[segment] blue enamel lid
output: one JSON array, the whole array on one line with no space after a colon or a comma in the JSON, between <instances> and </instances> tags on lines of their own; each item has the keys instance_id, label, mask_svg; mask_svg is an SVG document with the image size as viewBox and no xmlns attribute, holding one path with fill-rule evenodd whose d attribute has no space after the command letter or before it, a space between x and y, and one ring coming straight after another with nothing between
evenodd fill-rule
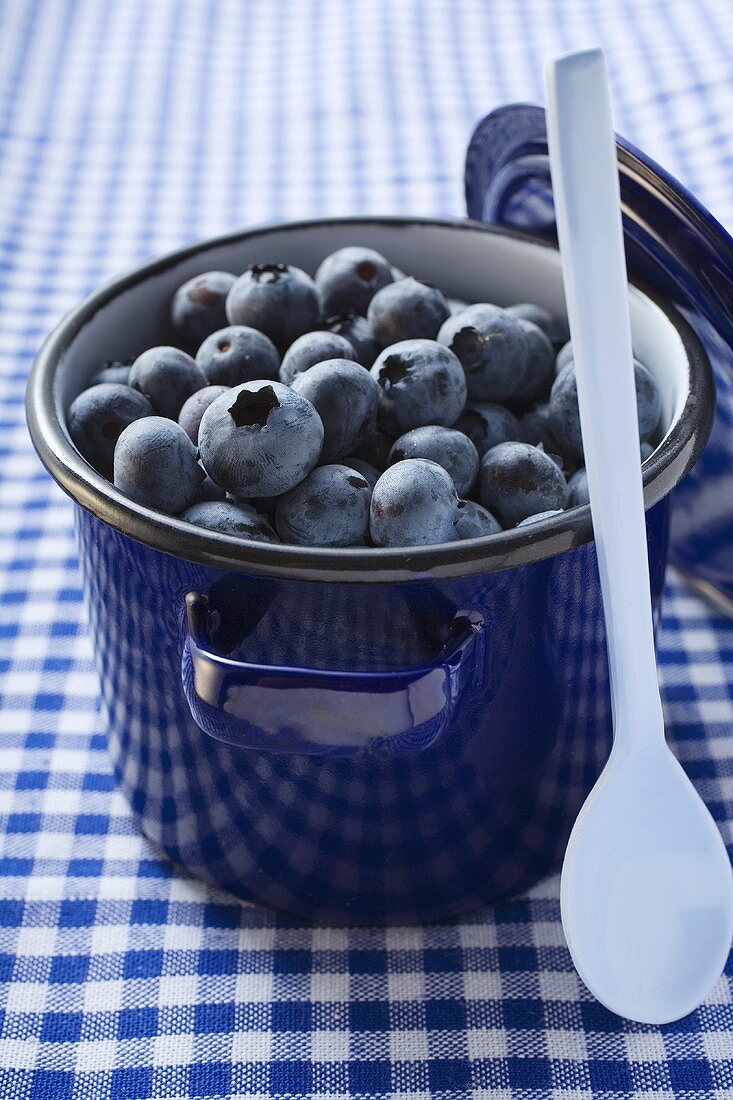
<instances>
[{"instance_id":1,"label":"blue enamel lid","mask_svg":"<svg viewBox=\"0 0 733 1100\"><path fill-rule=\"evenodd\" d=\"M671 560L703 585L711 585L733 605L733 240L716 219L672 176L624 139L618 138L617 145L626 252L630 272L672 300L698 333L711 359L717 384L716 416L710 441L694 469L675 491L672 527ZM551 188L544 109L530 104L513 104L496 109L478 124L468 146L465 168L467 214L473 219L556 238Z\"/></svg>"}]
</instances>

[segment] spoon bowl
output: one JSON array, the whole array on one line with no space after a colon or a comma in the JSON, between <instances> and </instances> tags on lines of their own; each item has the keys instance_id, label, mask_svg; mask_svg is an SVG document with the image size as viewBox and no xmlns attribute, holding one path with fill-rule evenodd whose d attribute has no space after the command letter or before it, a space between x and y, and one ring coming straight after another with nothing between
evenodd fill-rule
<instances>
[{"instance_id":1,"label":"spoon bowl","mask_svg":"<svg viewBox=\"0 0 733 1100\"><path fill-rule=\"evenodd\" d=\"M726 962L733 924L733 888L727 851L714 821L672 752L662 740L629 754L613 753L582 809L568 843L561 884L561 909L563 925L577 970L587 987L612 1011L642 1023L662 1024L684 1017L700 1003L717 980Z\"/></svg>"}]
</instances>

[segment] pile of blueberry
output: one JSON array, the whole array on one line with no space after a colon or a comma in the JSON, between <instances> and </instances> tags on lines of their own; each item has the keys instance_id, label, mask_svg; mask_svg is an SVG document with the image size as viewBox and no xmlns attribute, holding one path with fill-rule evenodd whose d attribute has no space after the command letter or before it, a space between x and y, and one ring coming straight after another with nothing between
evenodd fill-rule
<instances>
[{"instance_id":1,"label":"pile of blueberry","mask_svg":"<svg viewBox=\"0 0 733 1100\"><path fill-rule=\"evenodd\" d=\"M180 346L150 347L129 364L108 363L73 402L68 413L69 433L82 455L130 499L203 528L252 540L324 547L420 545L474 538L530 523L588 501L572 349L562 322L538 306L454 302L433 284L403 275L373 249L357 246L340 249L323 260L314 277L288 263L253 264L240 276L212 270L181 285L171 304L171 321ZM660 393L648 369L635 362L642 461L651 453L661 415Z\"/></svg>"}]
</instances>

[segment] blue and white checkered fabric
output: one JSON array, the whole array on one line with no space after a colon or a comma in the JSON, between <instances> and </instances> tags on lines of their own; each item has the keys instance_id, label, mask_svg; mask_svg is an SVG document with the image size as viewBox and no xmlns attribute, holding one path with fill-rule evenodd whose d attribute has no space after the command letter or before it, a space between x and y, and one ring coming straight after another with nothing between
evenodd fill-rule
<instances>
[{"instance_id":1,"label":"blue and white checkered fabric","mask_svg":"<svg viewBox=\"0 0 733 1100\"><path fill-rule=\"evenodd\" d=\"M0 7L0 983L0 1096L5 1100L136 1100L151 1097L478 1099L486 1097L733 1097L733 995L729 976L688 1020L661 1029L630 1025L602 1010L581 986L563 943L556 879L506 905L452 925L372 930L315 928L240 904L172 871L136 830L113 782L96 711L97 686L81 607L70 505L35 461L24 426L22 400L30 360L44 334L81 295L112 273L184 241L264 220L353 212L461 214L463 150L476 119L503 101L541 100L542 59L547 54L600 42L608 51L619 130L685 181L723 221L733 222L733 9L727 0L158 0L9 0ZM733 628L672 580L660 641L666 713L673 745L731 842L733 817Z\"/></svg>"}]
</instances>

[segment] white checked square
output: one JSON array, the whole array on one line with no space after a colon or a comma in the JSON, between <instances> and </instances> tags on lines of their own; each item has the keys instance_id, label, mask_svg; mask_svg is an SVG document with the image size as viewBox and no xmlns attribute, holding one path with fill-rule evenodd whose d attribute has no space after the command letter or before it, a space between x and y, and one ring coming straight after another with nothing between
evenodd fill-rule
<instances>
[{"instance_id":1,"label":"white checked square","mask_svg":"<svg viewBox=\"0 0 733 1100\"><path fill-rule=\"evenodd\" d=\"M507 1057L507 1036L504 1028L469 1028L466 1034L468 1054L469 1059L502 1059Z\"/></svg>"},{"instance_id":2,"label":"white checked square","mask_svg":"<svg viewBox=\"0 0 733 1100\"><path fill-rule=\"evenodd\" d=\"M314 1062L347 1062L349 1058L349 1031L312 1031L311 1036L311 1057Z\"/></svg>"},{"instance_id":3,"label":"white checked square","mask_svg":"<svg viewBox=\"0 0 733 1100\"><path fill-rule=\"evenodd\" d=\"M23 1015L44 1012L48 990L48 987L45 982L29 982L17 981L10 985L7 991L5 1003L7 1014L16 1013Z\"/></svg>"}]
</instances>

